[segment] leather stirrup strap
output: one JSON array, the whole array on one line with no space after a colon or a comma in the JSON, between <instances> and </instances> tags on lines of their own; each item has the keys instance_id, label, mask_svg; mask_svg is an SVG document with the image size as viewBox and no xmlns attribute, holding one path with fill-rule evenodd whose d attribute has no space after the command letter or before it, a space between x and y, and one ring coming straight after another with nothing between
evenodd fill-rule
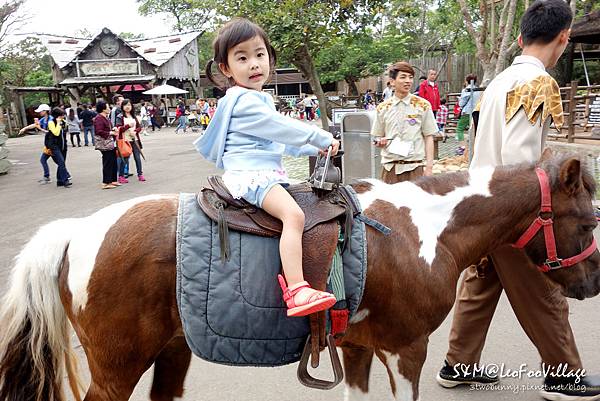
<instances>
[{"instance_id":1,"label":"leather stirrup strap","mask_svg":"<svg viewBox=\"0 0 600 401\"><path fill-rule=\"evenodd\" d=\"M224 213L224 202L218 201L216 205L218 208L218 229L220 245L220 254L221 260L223 264L230 259L230 248L228 227L226 219Z\"/></svg>"}]
</instances>

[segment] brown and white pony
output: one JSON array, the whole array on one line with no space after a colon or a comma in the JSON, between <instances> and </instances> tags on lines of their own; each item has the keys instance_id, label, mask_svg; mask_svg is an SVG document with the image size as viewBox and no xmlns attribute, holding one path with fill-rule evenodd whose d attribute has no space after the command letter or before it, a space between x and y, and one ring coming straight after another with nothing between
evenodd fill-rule
<instances>
[{"instance_id":1,"label":"brown and white pony","mask_svg":"<svg viewBox=\"0 0 600 401\"><path fill-rule=\"evenodd\" d=\"M111 205L86 218L55 221L41 228L16 258L10 288L3 301L0 316L0 401L63 401L63 379L66 375L77 400L81 399L68 333L70 321L85 351L91 373L91 384L84 399L88 401L127 401L142 374L155 363L154 380L150 397L154 401L172 400L181 396L191 354L184 340L176 302L175 242L178 195L144 197ZM416 183L385 184L374 179L354 185L365 214L393 229L390 237L368 228L368 274L364 297L342 343L347 388L346 400L362 399L368 391L369 371L374 354L387 366L392 392L397 400L417 400L420 371L425 359L429 335L439 326L453 305L457 280L463 269L502 245L514 243L539 214L540 190L533 164L509 168L483 169L422 179ZM557 250L560 257L573 257L591 244L596 221L591 202L595 189L593 178L581 168L579 159L549 159L540 164L550 178ZM597 251L576 266L548 273L548 277L562 286L565 296L580 298L595 296L600 290L600 255ZM524 248L537 265L546 259L544 236L540 233Z\"/></svg>"}]
</instances>

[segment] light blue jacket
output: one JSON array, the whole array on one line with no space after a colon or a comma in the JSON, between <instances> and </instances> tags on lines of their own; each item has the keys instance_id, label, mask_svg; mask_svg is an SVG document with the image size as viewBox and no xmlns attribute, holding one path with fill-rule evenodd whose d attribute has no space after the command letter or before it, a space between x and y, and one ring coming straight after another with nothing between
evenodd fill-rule
<instances>
[{"instance_id":1,"label":"light blue jacket","mask_svg":"<svg viewBox=\"0 0 600 401\"><path fill-rule=\"evenodd\" d=\"M329 132L282 115L276 111L272 98L269 94L236 86L227 90L226 96L219 100L219 105L204 134L193 143L203 157L212 162L219 168L227 170L273 170L282 169L282 157L284 153L296 156L318 155L318 149L324 149L331 145L333 137Z\"/></svg>"},{"instance_id":2,"label":"light blue jacket","mask_svg":"<svg viewBox=\"0 0 600 401\"><path fill-rule=\"evenodd\" d=\"M472 90L478 88L475 86L462 89L459 101L459 107L461 107L461 114L472 114L473 111L478 102L481 95L482 91L478 91Z\"/></svg>"}]
</instances>

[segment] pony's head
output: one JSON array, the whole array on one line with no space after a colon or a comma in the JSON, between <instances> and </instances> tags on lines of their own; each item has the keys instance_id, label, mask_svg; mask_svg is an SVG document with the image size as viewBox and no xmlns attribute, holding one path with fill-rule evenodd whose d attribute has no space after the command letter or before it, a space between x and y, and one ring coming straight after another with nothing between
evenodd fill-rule
<instances>
[{"instance_id":1,"label":"pony's head","mask_svg":"<svg viewBox=\"0 0 600 401\"><path fill-rule=\"evenodd\" d=\"M580 299L596 296L600 291L600 254L594 245L593 231L598 224L591 202L595 195L595 181L582 165L578 157L555 156L547 149L538 166L547 173L551 197L551 212L540 212L539 217L547 221L552 220L551 230L554 235L556 252L559 261L552 262L552 242L547 229L541 228L525 246L525 251L535 264L548 270L547 277L561 286L565 296ZM567 267L570 262L577 262ZM573 257L578 259L569 261Z\"/></svg>"}]
</instances>

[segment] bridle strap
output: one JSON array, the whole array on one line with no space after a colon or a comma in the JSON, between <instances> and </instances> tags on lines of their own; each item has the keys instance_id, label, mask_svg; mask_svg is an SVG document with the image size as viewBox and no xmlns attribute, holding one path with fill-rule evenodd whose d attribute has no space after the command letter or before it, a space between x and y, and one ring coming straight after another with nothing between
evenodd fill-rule
<instances>
[{"instance_id":1,"label":"bridle strap","mask_svg":"<svg viewBox=\"0 0 600 401\"><path fill-rule=\"evenodd\" d=\"M553 231L553 220L550 185L548 177L545 171L540 168L536 168L535 171L540 184L541 196L541 204L540 211L537 217L527 229L512 246L515 248L522 249L531 241L540 229L543 229L547 255L547 261L542 265L538 265L538 269L543 272L547 272L553 270L574 265L584 260L590 256L596 251L597 247L595 237L591 244L581 253L572 257L561 260L557 254L555 238ZM550 217L546 219L541 216L550 212Z\"/></svg>"}]
</instances>

